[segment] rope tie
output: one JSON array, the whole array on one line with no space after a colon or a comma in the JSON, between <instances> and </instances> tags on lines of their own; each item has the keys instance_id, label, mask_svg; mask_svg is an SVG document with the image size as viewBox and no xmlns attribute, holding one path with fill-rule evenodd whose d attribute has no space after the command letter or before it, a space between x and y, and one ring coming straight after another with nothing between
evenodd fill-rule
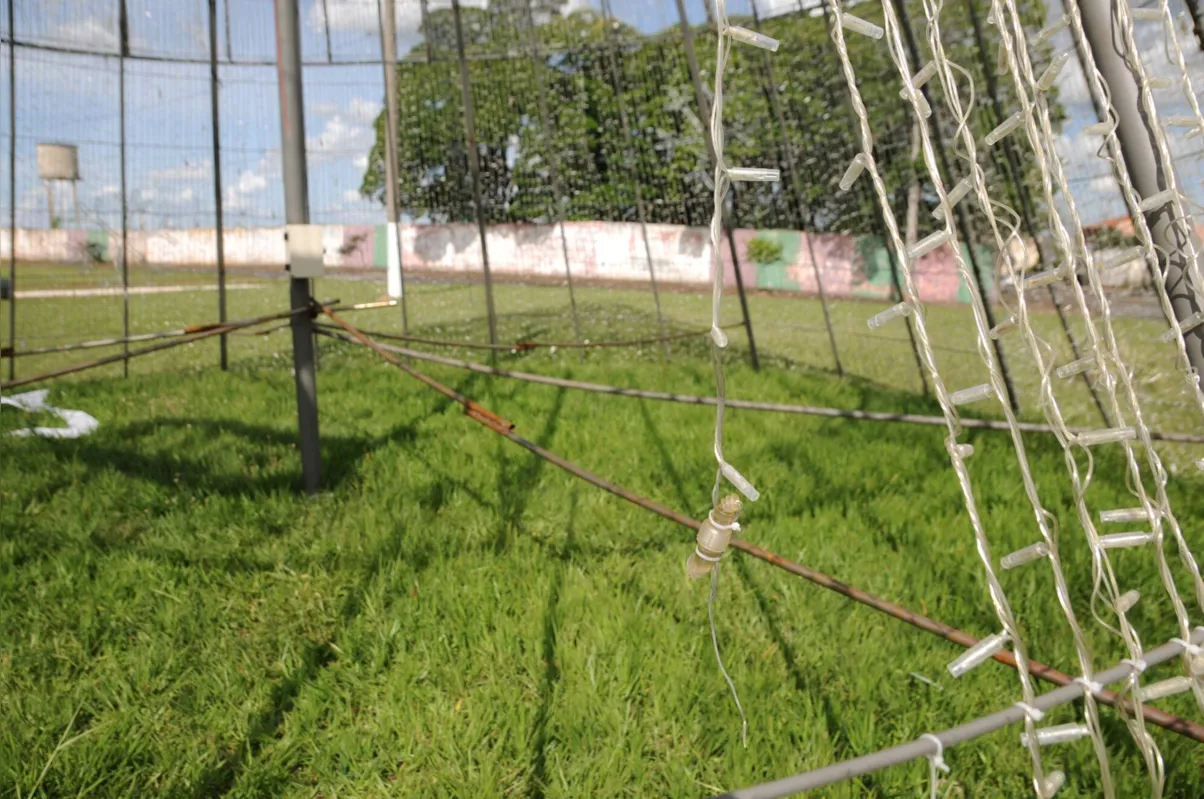
<instances>
[{"instance_id":1,"label":"rope tie","mask_svg":"<svg viewBox=\"0 0 1204 799\"><path fill-rule=\"evenodd\" d=\"M1042 721L1045 715L1044 711L1022 701L1014 703L1014 706L1022 711L1029 720L1036 722Z\"/></svg>"},{"instance_id":2,"label":"rope tie","mask_svg":"<svg viewBox=\"0 0 1204 799\"><path fill-rule=\"evenodd\" d=\"M1170 642L1179 644L1188 655L1192 657L1196 657L1204 653L1204 648L1189 641L1179 638L1170 638Z\"/></svg>"},{"instance_id":3,"label":"rope tie","mask_svg":"<svg viewBox=\"0 0 1204 799\"><path fill-rule=\"evenodd\" d=\"M930 782L931 790L930 795L931 799L936 799L938 791L939 776L938 771L948 774L951 770L943 758L944 743L935 735L928 732L919 737L923 740L929 740L936 746L936 752L928 756L930 768Z\"/></svg>"},{"instance_id":4,"label":"rope tie","mask_svg":"<svg viewBox=\"0 0 1204 799\"><path fill-rule=\"evenodd\" d=\"M1129 666L1135 674L1141 674L1148 669L1148 664L1145 660L1140 658L1132 659L1127 658L1120 660L1121 663Z\"/></svg>"},{"instance_id":5,"label":"rope tie","mask_svg":"<svg viewBox=\"0 0 1204 799\"><path fill-rule=\"evenodd\" d=\"M1079 676L1074 679L1075 683L1080 685L1084 690L1085 695L1098 696L1103 690L1102 684L1085 676Z\"/></svg>"}]
</instances>

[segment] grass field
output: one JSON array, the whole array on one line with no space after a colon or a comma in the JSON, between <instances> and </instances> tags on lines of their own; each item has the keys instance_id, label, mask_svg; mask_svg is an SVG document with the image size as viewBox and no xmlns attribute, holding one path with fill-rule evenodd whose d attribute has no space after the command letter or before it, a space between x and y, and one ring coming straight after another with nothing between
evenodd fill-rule
<instances>
[{"instance_id":1,"label":"grass field","mask_svg":"<svg viewBox=\"0 0 1204 799\"><path fill-rule=\"evenodd\" d=\"M360 348L323 342L319 377L325 491L312 501L301 497L288 334L232 338L233 367L220 373L212 341L133 362L128 382L117 366L54 384L51 401L97 415L101 429L78 442L3 439L0 461L0 796L703 796L873 751L1010 704L1019 697L1015 673L992 662L953 682L944 670L957 648L737 553L724 565L718 613L719 638L750 719L749 747L740 746L739 719L710 651L704 585L686 582L681 568L693 542L687 532L579 482L463 418L461 412ZM745 538L980 636L996 630L960 494L941 445L941 429L735 412L729 418L727 454L764 493L743 516ZM709 508L711 412L706 409L570 392L432 368L431 373L517 423L520 434L618 483L696 517ZM874 305L850 302L835 306L850 377L835 379L814 302L753 297L765 368L753 373L734 334L729 389L742 398L929 413L906 343L855 339ZM546 374L693 393L713 390L702 340L676 346L668 367L656 347L577 355L543 351L499 360ZM972 432L971 474L996 556L1034 542L1037 534L1006 437ZM1061 549L1077 607L1104 666L1123 654L1090 616L1090 557L1075 522L1062 452L1047 437L1026 438L1043 501L1062 523ZM1034 566L1002 574L1034 657L1074 674L1075 659L1047 569ZM1012 728L946 753L966 797L1026 796L1029 764ZM110 299L25 302L17 318L31 345L113 333ZM416 332L484 340L480 287L416 286L410 303ZM498 286L503 338L560 337L569 331L562 290ZM650 329L651 298L640 292L589 290L580 295L590 337L638 337ZM1125 551L1114 558L1126 586L1143 591L1133 616L1148 643L1174 635L1169 608L1147 553ZM964 311L932 309L942 363L954 388L980 382ZM213 296L165 295L138 300L135 332L213 319ZM819 793L835 797L913 797L925 791L927 763L915 762ZM1168 797L1204 795L1204 749L1156 729L1168 767ZM1086 740L1046 750L1047 765L1066 770L1068 797L1100 796L1098 769ZM1148 794L1139 759L1120 720L1109 710L1104 720L1120 797ZM1118 453L1099 449L1089 501L1099 509L1130 506ZM1172 500L1199 552L1204 481L1189 473L1171 481ZM232 318L279 309L281 285L230 295ZM663 297L675 330L701 326L707 301L696 294ZM1176 429L1197 429L1159 378L1145 384ZM317 295L347 301L374 298L379 285L325 280ZM397 330L398 310L356 314L362 326ZM1145 348L1158 327L1126 319L1131 346ZM77 354L22 360L19 375L79 358ZM1159 706L1195 719L1190 702L1175 696ZM5 430L25 423L6 408L0 418Z\"/></svg>"}]
</instances>

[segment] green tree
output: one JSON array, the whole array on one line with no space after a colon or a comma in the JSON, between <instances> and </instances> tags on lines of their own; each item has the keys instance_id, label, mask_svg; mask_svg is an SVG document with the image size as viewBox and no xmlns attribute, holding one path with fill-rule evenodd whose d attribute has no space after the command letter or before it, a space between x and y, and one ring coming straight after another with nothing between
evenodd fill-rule
<instances>
[{"instance_id":1,"label":"green tree","mask_svg":"<svg viewBox=\"0 0 1204 799\"><path fill-rule=\"evenodd\" d=\"M525 0L507 0L461 11L481 162L482 200L488 222L545 221L554 213L551 164L558 166L569 220L634 220L633 171L645 197L649 221L701 225L710 220L710 165L681 37L676 26L647 36L625 25L609 32L602 17L589 9L563 15L556 0L529 9ZM835 185L859 147L852 128L845 84L835 58L824 18L791 13L764 21L763 30L783 42L773 59L787 130L780 130L770 106L764 51L733 46L725 81L726 158L730 164L786 168L785 145L795 153L803 190L800 203L789 183L742 185L733 210L739 225L874 233L878 227L866 180L842 194ZM469 221L475 219L452 11L436 10L426 18L426 38L399 66L399 198L405 212L430 221ZM910 109L899 99L899 76L883 42L851 35L848 47L875 135L876 154L896 213L903 214L908 183L917 168L909 153ZM976 99L970 123L979 141L997 123L984 101L985 85L964 0L949 0L941 16L943 43L951 59L973 76ZM360 190L366 196L383 196L383 115ZM696 29L695 46L708 90L715 42L712 32ZM936 120L944 140L951 141L956 130L932 81ZM908 6L921 50L927 49L923 8L916 2ZM616 69L631 130L630 141L623 136L612 66ZM987 149L981 160L992 184L1003 180L996 154ZM1029 0L1020 5L1028 23L1040 25L1045 5ZM1025 183L1040 194L1031 158L1021 158ZM545 87L550 125L544 130L537 76ZM857 14L880 22L880 7L859 3ZM921 213L921 236L934 224L929 213ZM930 186L922 185L925 204L936 200ZM532 59L532 30L541 55ZM1040 70L1049 53L1035 53ZM1001 98L1011 114L1012 97Z\"/></svg>"}]
</instances>

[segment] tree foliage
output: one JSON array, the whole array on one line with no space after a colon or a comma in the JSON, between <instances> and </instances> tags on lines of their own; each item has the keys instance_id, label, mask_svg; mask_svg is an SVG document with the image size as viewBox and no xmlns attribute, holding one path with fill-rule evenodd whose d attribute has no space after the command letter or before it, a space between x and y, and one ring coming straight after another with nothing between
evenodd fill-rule
<instances>
[{"instance_id":1,"label":"tree foliage","mask_svg":"<svg viewBox=\"0 0 1204 799\"><path fill-rule=\"evenodd\" d=\"M561 15L554 0L529 10L525 0L508 0L461 10L481 169L481 200L488 223L544 221L554 217L553 167L559 174L567 220L635 220L635 180L639 180L649 221L705 225L710 215L709 160L682 39L677 27L646 35L619 23L610 31L601 16L589 9ZM726 157L730 164L781 168L782 184L743 184L735 198L734 213L738 225L877 233L879 228L865 180L843 194L835 186L858 148L844 85L824 18L792 13L763 21L761 29L783 42L777 54L734 46L725 78ZM426 37L399 66L399 201L407 215L432 221L469 221L475 219L453 11L437 9L426 18ZM923 168L909 157L912 114L899 96L900 79L883 43L852 35L848 45L875 136L876 153L896 211L901 213L912 171ZM964 0L950 0L941 16L944 45L951 59L973 76L975 101L971 123L979 140L998 123L986 95L981 62ZM381 116L360 191L367 196L383 197L384 120ZM709 92L715 38L701 27L693 32L703 82ZM934 80L930 85L938 128L948 142L954 133ZM785 126L778 125L770 101L767 58L772 58ZM993 184L1005 181L999 154L987 150L980 160ZM1020 145L1023 181L1035 198L1040 195L1031 160ZM920 6L909 9L924 58L927 38ZM801 197L788 180L785 147L796 155ZM1033 26L1041 23L1044 5L1028 0L1020 5ZM629 123L630 137L623 136L616 79ZM881 8L859 3L856 13L871 20ZM546 124L540 100L541 82L546 96ZM1033 53L1039 71L1048 53ZM936 200L929 186L924 186L924 202ZM922 229L933 224L929 214L922 214ZM1011 113L1011 95L1003 96L1006 113Z\"/></svg>"}]
</instances>

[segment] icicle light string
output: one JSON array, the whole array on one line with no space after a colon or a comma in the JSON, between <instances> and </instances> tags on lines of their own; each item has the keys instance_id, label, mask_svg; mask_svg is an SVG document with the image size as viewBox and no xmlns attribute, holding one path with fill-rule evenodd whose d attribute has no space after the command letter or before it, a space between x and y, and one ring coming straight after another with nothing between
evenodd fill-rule
<instances>
[{"instance_id":1,"label":"icicle light string","mask_svg":"<svg viewBox=\"0 0 1204 799\"><path fill-rule=\"evenodd\" d=\"M713 209L710 232L714 272L712 302L711 348L716 382L716 418L714 438L714 453L718 466L713 491L713 505L718 503L722 480L726 479L751 501L758 500L759 492L741 473L725 460L723 453L723 432L725 412L726 389L722 352L729 340L719 323L724 281L724 266L721 254L721 242L723 234L723 204L732 180L760 181L775 181L779 179L778 169L734 168L727 165L724 158L724 75L727 61L733 39L775 52L779 43L771 37L729 25L725 0L714 0L715 16L718 31L713 95L711 109L710 130L714 161L713 186Z\"/></svg>"},{"instance_id":2,"label":"icicle light string","mask_svg":"<svg viewBox=\"0 0 1204 799\"><path fill-rule=\"evenodd\" d=\"M978 553L986 574L990 598L1005 635L1012 641L1024 701L1032 704L1035 694L1025 646L1019 638L1017 625L1005 593L995 573L993 560L964 459L966 453L956 441L961 425L936 363L912 273L912 257L903 243L888 192L873 155L873 136L848 51L844 33L845 28L877 38L883 35L883 30L845 14L840 0L830 0L835 22L832 35L856 120L864 164L878 198L890 245L897 254L904 302L911 306L917 343L923 363L932 380L934 393L944 415L949 433L946 445L966 506ZM889 48L893 60L899 65L907 98L918 111L919 103L898 30L898 22L887 0L883 4ZM920 125L925 162L935 179L933 183L944 212L946 237L954 241L951 210L924 124ZM1030 747L1037 786L1042 783L1041 755L1035 741L1035 728L1031 719L1025 718L1026 730L1033 743ZM1004 396L1002 382L995 368L990 376L997 400ZM985 357L991 350L981 342L981 329L979 346ZM955 243L952 253L961 262L959 248ZM975 307L976 321L982 316L981 308Z\"/></svg>"},{"instance_id":3,"label":"icicle light string","mask_svg":"<svg viewBox=\"0 0 1204 799\"><path fill-rule=\"evenodd\" d=\"M955 151L965 160L970 173L968 178L993 235L997 251L1009 260L1009 243L1019 239L1018 227L1019 217L1011 208L989 196L985 176L978 163L976 143L970 125L970 110L974 108L972 77L967 71L947 58L941 37L940 16L942 5L940 0L923 2L927 25L928 42L944 96L957 123L953 139ZM1002 408L1008 422L1024 488L1032 506L1042 541L1008 557L1013 559L1013 566L1042 557L1048 559L1054 577L1056 596L1070 628L1083 678L1090 680L1094 672L1092 655L1074 609L1058 551L1057 519L1043 507L1031 471L1022 436L1010 407L1005 402ZM1094 696L1087 695L1084 706L1086 724L1101 771L1101 780L1104 796L1110 799L1115 796L1106 747L1100 727L1098 706ZM1041 385L1043 394L1049 393L1049 368L1042 365L1040 352L1035 352L1035 360L1042 375ZM958 77L965 80L970 95L963 107L958 88ZM1024 744L1032 749L1033 744L1041 745L1041 730L1034 737L1030 734L1024 736ZM1038 793L1048 795L1050 786L1046 781L1037 781ZM996 216L996 208L1008 218L1003 232ZM993 353L989 348L981 347L985 359L992 359ZM984 316L979 325L980 338L987 323ZM975 297L976 302L986 302L982 297ZM947 202L957 202L953 197L947 197ZM1006 557L1000 564L1006 568ZM973 281L966 281L974 290Z\"/></svg>"},{"instance_id":4,"label":"icicle light string","mask_svg":"<svg viewBox=\"0 0 1204 799\"><path fill-rule=\"evenodd\" d=\"M1119 376L1135 425L1135 437L1141 437L1155 485L1153 502L1147 495L1132 442L1123 439L1128 469L1125 477L1147 514L1152 530L1147 539L1153 551L1158 571L1173 605L1181 634L1190 628L1190 622L1162 547L1162 524L1164 520L1179 544L1182 559L1200 592L1200 571L1184 539L1165 492L1166 474L1148 436L1139 401L1113 335L1109 305L1078 214L1076 202L1069 189L1061 162L1057 159L1047 102L1035 76L1025 48L1017 48L1011 72L1026 113L1030 139L1040 167L1050 221L1058 246L1069 264L1080 261L1098 302L1104 335L1100 336L1077 278L1068 280L1098 360L1100 380L1119 425L1124 419L1111 366ZM1113 536L1098 537L1083 495L1090 480L1090 452L1087 479L1080 482L1073 452L1067 447L1066 456L1074 484L1076 508L1092 549L1095 572L1092 599L1094 609L1103 576L1109 592L1110 603L1120 622L1120 631L1133 656L1140 657L1141 645L1125 614L1117 581L1106 552ZM1162 780L1161 759L1138 714L1129 724L1149 766L1156 794L1160 791ZM1052 201L1051 175L1057 179L1075 236L1073 243ZM1023 30L1013 0L1005 0L1017 40L1023 43ZM1190 683L1198 704L1204 710L1204 689L1195 678ZM1037 115L1035 121L1025 92L1026 84L1033 92ZM1037 341L1026 316L1022 327L1028 340ZM1001 24L1001 35L1010 43L1011 36ZM1074 8L1071 21L1074 28L1080 21ZM1048 168L1044 162L1044 150L1051 154ZM1191 675L1190 658L1184 657L1185 665ZM1141 699L1138 691L1134 690L1135 700Z\"/></svg>"}]
</instances>

